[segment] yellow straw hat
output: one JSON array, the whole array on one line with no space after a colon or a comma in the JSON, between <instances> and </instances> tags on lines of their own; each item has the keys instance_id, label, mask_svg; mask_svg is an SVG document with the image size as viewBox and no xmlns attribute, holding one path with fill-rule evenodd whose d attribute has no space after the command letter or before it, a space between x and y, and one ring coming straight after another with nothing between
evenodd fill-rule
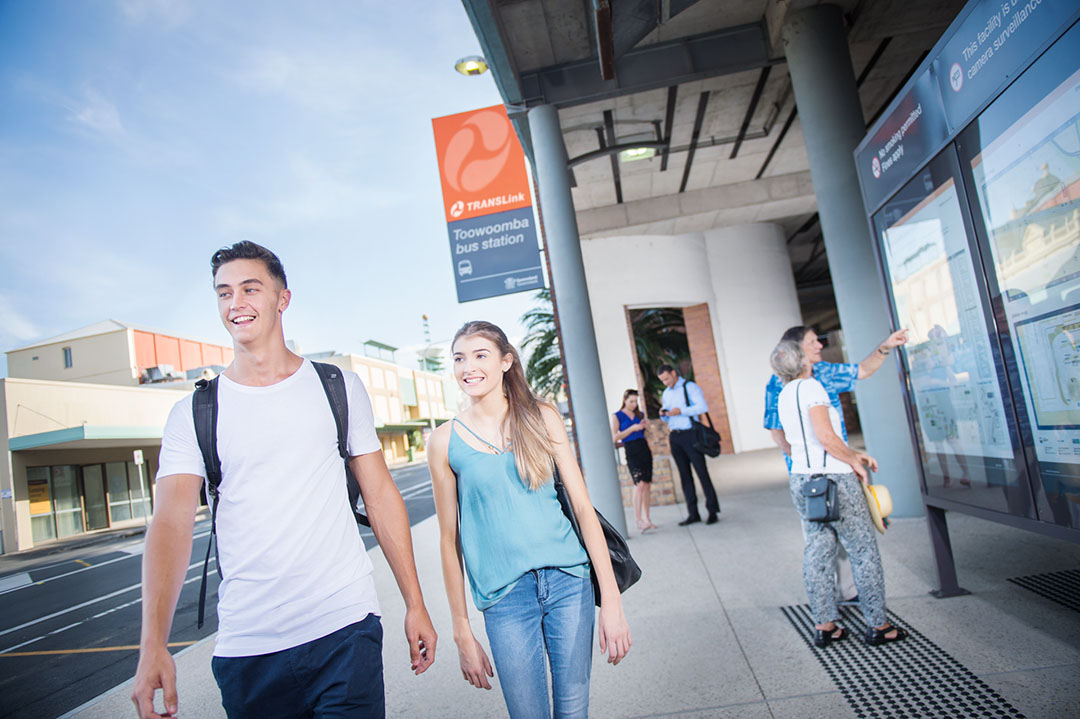
<instances>
[{"instance_id":1,"label":"yellow straw hat","mask_svg":"<svg viewBox=\"0 0 1080 719\"><path fill-rule=\"evenodd\" d=\"M888 524L886 520L893 510L891 495L887 487L882 485L872 485L863 485L863 489L872 521L879 532L884 534Z\"/></svg>"}]
</instances>

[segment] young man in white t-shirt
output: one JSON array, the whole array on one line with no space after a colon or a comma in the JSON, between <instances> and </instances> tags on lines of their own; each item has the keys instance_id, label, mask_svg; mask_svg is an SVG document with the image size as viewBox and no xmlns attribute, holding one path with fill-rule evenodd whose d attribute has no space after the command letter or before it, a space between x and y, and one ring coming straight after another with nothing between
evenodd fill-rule
<instances>
[{"instance_id":1,"label":"young man in white t-shirt","mask_svg":"<svg viewBox=\"0 0 1080 719\"><path fill-rule=\"evenodd\" d=\"M229 719L312 716L359 717L383 717L382 633L372 571L350 507L334 417L327 397L311 363L286 349L281 318L291 299L282 265L274 253L252 242L241 242L215 253L211 262L220 318L234 341L235 359L218 379L217 448L223 470L217 512L218 558L223 578L218 594L219 629L212 665ZM191 398L176 403L165 427L159 464L154 520L147 534L143 566L143 618L139 661L132 698L142 719L176 715L178 708L174 662L165 645L190 557L194 521L206 472L195 434ZM407 607L405 629L415 673L424 672L433 662L437 638L423 601L414 563L407 510L385 464L366 391L355 373L344 372L349 408L348 462L360 486L370 523L397 581ZM155 690L163 689L164 714L154 712Z\"/></svg>"}]
</instances>

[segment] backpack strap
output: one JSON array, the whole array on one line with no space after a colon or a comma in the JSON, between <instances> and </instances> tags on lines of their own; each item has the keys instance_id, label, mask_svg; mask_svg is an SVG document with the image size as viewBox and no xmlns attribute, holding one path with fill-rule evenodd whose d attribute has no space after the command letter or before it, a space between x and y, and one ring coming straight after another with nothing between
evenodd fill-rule
<instances>
[{"instance_id":1,"label":"backpack strap","mask_svg":"<svg viewBox=\"0 0 1080 719\"><path fill-rule=\"evenodd\" d=\"M684 397L686 402L686 406L690 408L691 404L689 399L687 387L692 382L684 379ZM715 428L707 411L703 415L708 422L708 426L715 431ZM688 415L692 423L700 423L700 421L695 417Z\"/></svg>"},{"instance_id":2,"label":"backpack strap","mask_svg":"<svg viewBox=\"0 0 1080 719\"><path fill-rule=\"evenodd\" d=\"M203 379L198 381L192 398L194 426L199 447L203 457L207 481L207 489L211 505L211 531L204 562L200 587L197 625L201 629L204 623L206 593L208 569L211 547L215 548L215 557L218 574L222 577L220 563L217 558L216 537L216 514L219 498L219 488L222 476L220 459L217 451L216 440L218 378L209 380Z\"/></svg>"},{"instance_id":3,"label":"backpack strap","mask_svg":"<svg viewBox=\"0 0 1080 719\"><path fill-rule=\"evenodd\" d=\"M338 451L345 464L347 488L350 506L358 523L370 527L370 523L366 516L356 508L360 498L360 489L350 467L347 446L349 416L347 391L342 371L336 366L328 363L312 362L325 391L334 416L337 432Z\"/></svg>"}]
</instances>

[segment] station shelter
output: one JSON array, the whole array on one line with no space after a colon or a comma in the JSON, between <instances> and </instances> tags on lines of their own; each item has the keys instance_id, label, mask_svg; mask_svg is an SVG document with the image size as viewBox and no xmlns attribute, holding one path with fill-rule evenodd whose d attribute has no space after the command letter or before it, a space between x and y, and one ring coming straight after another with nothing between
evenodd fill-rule
<instances>
[{"instance_id":1,"label":"station shelter","mask_svg":"<svg viewBox=\"0 0 1080 719\"><path fill-rule=\"evenodd\" d=\"M901 325L883 274L854 159L855 150L929 66L977 2L900 3L859 0L788 2L780 0L673 0L668 1L463 0L489 68L533 169L555 302L558 311L582 464L596 505L610 517L621 503L607 420L627 387L641 387L630 315L645 308L681 308L694 369L724 439L724 452L742 452L772 446L762 422L769 353L786 328L804 323L837 340L832 350L849 362L859 362ZM890 487L898 517L924 513L923 457L913 441L906 415L911 400L904 366L894 354L876 375L858 383L854 398L863 440L882 466L874 481ZM1032 52L1043 49L1076 20L1077 3L1046 0L1035 8L1051 8ZM1015 76L989 67L982 79L996 77L990 95ZM1024 109L1040 102L1036 91L1023 97ZM1070 73L1077 69L1075 53L1064 60Z\"/></svg>"}]
</instances>

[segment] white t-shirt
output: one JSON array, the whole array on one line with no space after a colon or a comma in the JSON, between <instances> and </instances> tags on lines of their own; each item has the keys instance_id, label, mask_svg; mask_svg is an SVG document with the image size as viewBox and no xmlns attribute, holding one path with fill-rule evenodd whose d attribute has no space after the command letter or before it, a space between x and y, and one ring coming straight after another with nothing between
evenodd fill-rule
<instances>
[{"instance_id":1,"label":"white t-shirt","mask_svg":"<svg viewBox=\"0 0 1080 719\"><path fill-rule=\"evenodd\" d=\"M815 435L809 414L810 407L823 406L827 408L833 429L838 437L843 437L839 415L822 384L817 379L796 379L786 384L780 394L778 401L778 414L786 439L791 446L792 474L837 473L848 473L852 471L850 465L827 454L824 447ZM800 412L805 429L806 443L804 448L803 433L800 427ZM796 398L800 406L796 406Z\"/></svg>"},{"instance_id":2,"label":"white t-shirt","mask_svg":"<svg viewBox=\"0 0 1080 719\"><path fill-rule=\"evenodd\" d=\"M218 385L217 447L222 467L217 523L218 553L223 579L218 591L219 630L214 655L227 657L259 655L291 648L327 635L379 611L372 576L373 569L348 502L343 461L339 454L332 409L314 367L306 359L298 371L279 383L264 387L244 386L220 375ZM207 476L194 429L191 397L174 405L164 430L157 481L167 481L170 475L187 474ZM357 375L344 370L349 409L348 453L354 456L380 451L369 396Z\"/></svg>"}]
</instances>

